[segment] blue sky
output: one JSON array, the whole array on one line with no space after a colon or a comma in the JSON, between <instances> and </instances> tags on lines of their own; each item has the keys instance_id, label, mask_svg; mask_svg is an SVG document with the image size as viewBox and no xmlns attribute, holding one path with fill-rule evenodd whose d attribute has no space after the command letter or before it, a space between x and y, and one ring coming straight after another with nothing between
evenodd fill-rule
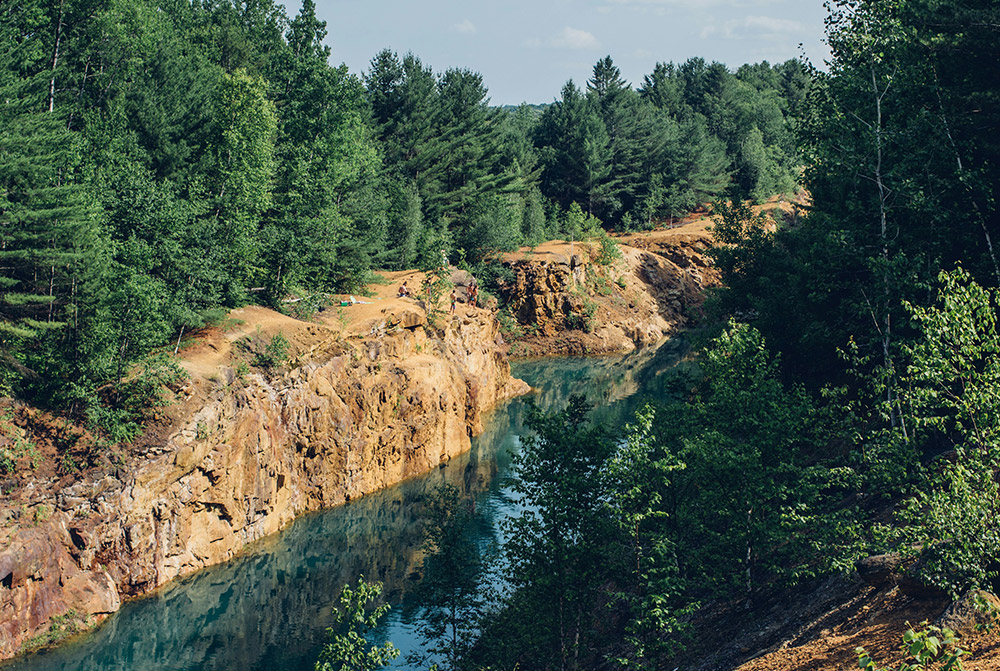
<instances>
[{"instance_id":1,"label":"blue sky","mask_svg":"<svg viewBox=\"0 0 1000 671\"><path fill-rule=\"evenodd\" d=\"M820 67L828 54L823 41L823 0L601 0L423 0L316 0L318 17L327 21L333 63L345 63L357 75L368 69L372 57L386 46L402 55L410 50L437 72L456 66L481 72L494 105L551 102L569 78L583 87L595 62L609 53L627 80L637 87L658 61L681 62L695 56L726 63L732 69L744 63L765 60L774 63L800 56L800 42L808 59ZM287 0L288 15L294 15L301 5L300 0Z\"/></svg>"}]
</instances>

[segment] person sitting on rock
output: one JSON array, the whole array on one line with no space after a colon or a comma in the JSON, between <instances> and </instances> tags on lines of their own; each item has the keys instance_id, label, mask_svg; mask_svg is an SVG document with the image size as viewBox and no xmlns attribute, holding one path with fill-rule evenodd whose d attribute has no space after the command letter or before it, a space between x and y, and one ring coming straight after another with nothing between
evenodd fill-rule
<instances>
[{"instance_id":1,"label":"person sitting on rock","mask_svg":"<svg viewBox=\"0 0 1000 671\"><path fill-rule=\"evenodd\" d=\"M410 290L407 285L407 281L404 281L398 290L398 298L409 297L411 296Z\"/></svg>"}]
</instances>

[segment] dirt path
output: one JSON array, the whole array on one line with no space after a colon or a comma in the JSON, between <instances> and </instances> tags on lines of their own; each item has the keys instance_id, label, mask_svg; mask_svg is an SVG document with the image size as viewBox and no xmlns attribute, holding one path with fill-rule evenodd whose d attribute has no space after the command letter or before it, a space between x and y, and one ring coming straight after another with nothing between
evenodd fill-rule
<instances>
[{"instance_id":1,"label":"dirt path","mask_svg":"<svg viewBox=\"0 0 1000 671\"><path fill-rule=\"evenodd\" d=\"M280 332L290 342L292 354L312 351L328 342L340 339L358 338L375 333L383 324L410 320L426 321L425 302L417 298L426 275L421 271L409 270L394 272L380 272L387 282L370 284L363 294L339 294L330 296L334 304L314 314L311 321L300 320L264 307L249 306L232 310L223 326L199 330L186 339L180 355L180 363L195 380L212 378L234 363L233 347L240 339L258 337L267 342ZM398 290L405 281L414 298L398 298ZM441 296L437 307L446 311L448 307L448 296ZM460 314L477 309L461 303L455 311Z\"/></svg>"}]
</instances>

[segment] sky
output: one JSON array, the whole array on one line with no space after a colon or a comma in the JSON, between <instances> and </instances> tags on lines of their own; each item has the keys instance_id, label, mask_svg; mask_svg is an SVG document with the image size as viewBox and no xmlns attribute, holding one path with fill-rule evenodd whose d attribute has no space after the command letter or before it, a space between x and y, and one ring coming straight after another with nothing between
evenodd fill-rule
<instances>
[{"instance_id":1,"label":"sky","mask_svg":"<svg viewBox=\"0 0 1000 671\"><path fill-rule=\"evenodd\" d=\"M733 69L745 63L766 60L775 64L803 54L820 68L829 53L823 41L823 0L489 0L316 0L318 18L326 20L333 64L346 63L351 72L359 75L368 70L372 57L386 47L402 55L410 51L438 73L457 66L482 73L493 105L553 102L569 78L583 89L595 62L609 54L625 79L637 88L658 62L682 62L694 56L724 63ZM302 0L286 0L289 17L297 14Z\"/></svg>"}]
</instances>

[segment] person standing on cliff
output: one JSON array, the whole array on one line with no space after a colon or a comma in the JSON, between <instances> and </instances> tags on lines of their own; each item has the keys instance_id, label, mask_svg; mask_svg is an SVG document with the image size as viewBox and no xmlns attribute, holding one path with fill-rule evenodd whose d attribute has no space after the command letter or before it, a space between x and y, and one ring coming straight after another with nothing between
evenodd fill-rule
<instances>
[{"instance_id":1,"label":"person standing on cliff","mask_svg":"<svg viewBox=\"0 0 1000 671\"><path fill-rule=\"evenodd\" d=\"M455 290L453 289L451 293L451 301L450 311L453 315L456 311L457 299L457 295Z\"/></svg>"}]
</instances>

